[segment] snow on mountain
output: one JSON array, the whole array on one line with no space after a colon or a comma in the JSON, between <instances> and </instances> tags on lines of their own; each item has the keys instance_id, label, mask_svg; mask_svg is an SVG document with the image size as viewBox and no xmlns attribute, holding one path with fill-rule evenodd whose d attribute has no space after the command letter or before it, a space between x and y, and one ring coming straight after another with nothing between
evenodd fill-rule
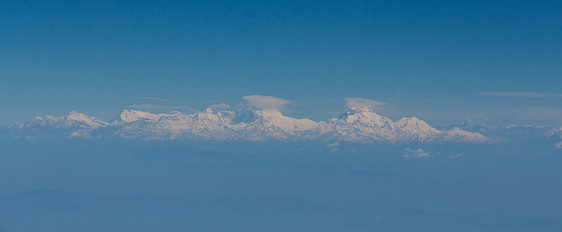
<instances>
[{"instance_id":1,"label":"snow on mountain","mask_svg":"<svg viewBox=\"0 0 562 232\"><path fill-rule=\"evenodd\" d=\"M109 123L97 118L73 111L69 115L57 117L51 116L37 117L29 122L17 125L12 125L11 128L18 128L23 131L31 131L35 134L50 134L58 132L58 134L62 134L70 138L76 138L80 137L87 138L92 137L91 134L99 129L108 127Z\"/></svg>"},{"instance_id":2,"label":"snow on mountain","mask_svg":"<svg viewBox=\"0 0 562 232\"><path fill-rule=\"evenodd\" d=\"M445 141L462 142L492 142L493 140L479 133L473 132L469 132L456 127L453 128L448 130L444 132L444 137L443 137Z\"/></svg>"},{"instance_id":3,"label":"snow on mountain","mask_svg":"<svg viewBox=\"0 0 562 232\"><path fill-rule=\"evenodd\" d=\"M192 115L188 115L184 116L185 123L182 129L187 136L195 139L200 138L208 140L233 140L237 139L237 135L232 126L232 120L234 116L234 113L230 111L218 111L213 108L207 108L204 112L200 112Z\"/></svg>"},{"instance_id":4,"label":"snow on mountain","mask_svg":"<svg viewBox=\"0 0 562 232\"><path fill-rule=\"evenodd\" d=\"M515 125L501 126L488 126L480 124L476 124L462 123L462 124L450 126L443 129L444 130L451 130L455 128L455 127L465 131L478 133L482 135L495 141L517 141L540 140L545 140L559 136L562 138L562 130L559 128L548 127L542 126L519 126Z\"/></svg>"},{"instance_id":5,"label":"snow on mountain","mask_svg":"<svg viewBox=\"0 0 562 232\"><path fill-rule=\"evenodd\" d=\"M104 128L119 136L126 138L136 138L152 140L180 139L225 141L248 140L252 141L275 140L313 140L329 142L340 141L355 143L374 143L385 142L396 143L450 141L461 142L487 142L492 141L481 134L467 131L458 128L442 131L436 129L416 117L409 118L405 117L395 122L388 118L380 115L367 108L351 108L344 112L339 118L326 121L317 122L307 119L297 119L286 116L276 110L265 110L243 109L232 111L225 110L220 111L215 108L209 108L204 111L193 114L186 114L176 111L166 114L154 114L147 112L132 110L124 110L113 122L109 123L93 117L74 112L67 116L57 117L47 116L43 118L39 117L20 126L21 130L38 127L47 127L55 129L70 129L70 137L88 137L94 131Z\"/></svg>"},{"instance_id":6,"label":"snow on mountain","mask_svg":"<svg viewBox=\"0 0 562 232\"><path fill-rule=\"evenodd\" d=\"M302 137L307 131L316 127L317 123L308 119L296 119L282 115L279 111L271 110L258 110L253 112L254 116L252 118L255 120L250 120L233 125L237 130L249 140L253 140L257 141L262 140L266 140L271 138L278 139L287 139L291 137Z\"/></svg>"},{"instance_id":7,"label":"snow on mountain","mask_svg":"<svg viewBox=\"0 0 562 232\"><path fill-rule=\"evenodd\" d=\"M111 124L118 129L115 133L123 137L130 138L161 139L173 139L185 137L185 138L198 139L226 140L234 138L235 134L230 126L232 116L230 112L218 112L214 109L210 108L205 111L190 115L175 111L168 114L151 114L146 112L129 110L124 110L118 118Z\"/></svg>"},{"instance_id":8,"label":"snow on mountain","mask_svg":"<svg viewBox=\"0 0 562 232\"><path fill-rule=\"evenodd\" d=\"M350 142L369 143L385 141L395 141L399 136L399 132L392 120L383 116L377 114L367 108L350 108L337 119L331 119L326 122L321 122L318 134L320 137L324 137L329 140L336 140Z\"/></svg>"},{"instance_id":9,"label":"snow on mountain","mask_svg":"<svg viewBox=\"0 0 562 232\"><path fill-rule=\"evenodd\" d=\"M404 140L413 139L419 141L428 141L436 139L442 132L432 127L425 122L419 119L415 117L409 118L405 117L399 120L395 123L398 128L402 131L402 136Z\"/></svg>"},{"instance_id":10,"label":"snow on mountain","mask_svg":"<svg viewBox=\"0 0 562 232\"><path fill-rule=\"evenodd\" d=\"M317 123L307 119L296 119L284 116L278 111L249 110L227 111L218 111L212 107L205 110L206 111L189 115L178 112L173 112L170 114L159 114L157 115L139 111L125 110L112 125L119 127L116 133L124 137L131 138L166 139L183 138L211 140L252 140L285 139L299 134L314 127Z\"/></svg>"},{"instance_id":11,"label":"snow on mountain","mask_svg":"<svg viewBox=\"0 0 562 232\"><path fill-rule=\"evenodd\" d=\"M381 142L401 143L412 142L429 142L436 141L440 139L452 140L460 142L483 142L487 141L483 135L476 133L472 133L458 129L454 131L440 131L432 127L423 121L415 117L409 118L405 117L395 122L388 118L377 114L368 108L350 108L337 119L332 119L325 123L321 123L319 131L321 136L327 137L331 140L336 140L350 142L368 143Z\"/></svg>"},{"instance_id":12,"label":"snow on mountain","mask_svg":"<svg viewBox=\"0 0 562 232\"><path fill-rule=\"evenodd\" d=\"M157 121L162 117L166 115L164 114L152 114L147 112L132 110L123 110L121 114L119 116L117 122L129 123L141 120L144 121Z\"/></svg>"},{"instance_id":13,"label":"snow on mountain","mask_svg":"<svg viewBox=\"0 0 562 232\"><path fill-rule=\"evenodd\" d=\"M169 114L152 114L147 112L132 110L123 110L116 120L111 123L111 126L118 130L114 133L123 137L128 138L162 139L170 137L172 138L179 133L178 131L181 126L181 122L183 122L184 114L176 111Z\"/></svg>"},{"instance_id":14,"label":"snow on mountain","mask_svg":"<svg viewBox=\"0 0 562 232\"><path fill-rule=\"evenodd\" d=\"M52 116L38 117L27 123L23 123L18 127L23 128L46 127L55 128L76 128L95 129L102 128L108 126L108 123L100 119L80 113L72 111L69 115L57 117Z\"/></svg>"}]
</instances>

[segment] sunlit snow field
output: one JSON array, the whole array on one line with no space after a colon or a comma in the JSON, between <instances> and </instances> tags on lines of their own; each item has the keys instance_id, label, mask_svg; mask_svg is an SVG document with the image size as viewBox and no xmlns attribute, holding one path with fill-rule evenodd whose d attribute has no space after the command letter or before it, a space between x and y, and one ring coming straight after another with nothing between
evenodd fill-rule
<instances>
[{"instance_id":1,"label":"sunlit snow field","mask_svg":"<svg viewBox=\"0 0 562 232\"><path fill-rule=\"evenodd\" d=\"M562 231L562 151L545 142L435 145L339 145L287 143L208 143L83 140L51 140L33 141L4 139L0 151L0 231Z\"/></svg>"}]
</instances>

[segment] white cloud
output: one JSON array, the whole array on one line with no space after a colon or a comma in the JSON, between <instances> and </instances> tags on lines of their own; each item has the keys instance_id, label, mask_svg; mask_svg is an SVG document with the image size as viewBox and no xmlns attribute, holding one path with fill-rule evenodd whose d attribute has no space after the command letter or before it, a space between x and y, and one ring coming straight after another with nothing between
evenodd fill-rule
<instances>
[{"instance_id":1,"label":"white cloud","mask_svg":"<svg viewBox=\"0 0 562 232\"><path fill-rule=\"evenodd\" d=\"M250 106L251 106L265 110L275 110L279 111L285 105L290 103L290 101L283 99L270 96L254 95L250 95L252 96L246 96L241 98L245 100L246 100Z\"/></svg>"},{"instance_id":2,"label":"white cloud","mask_svg":"<svg viewBox=\"0 0 562 232\"><path fill-rule=\"evenodd\" d=\"M430 154L422 149L421 148L415 149L406 148L404 151L404 154L401 156L404 158L420 158L429 157Z\"/></svg>"},{"instance_id":3,"label":"white cloud","mask_svg":"<svg viewBox=\"0 0 562 232\"><path fill-rule=\"evenodd\" d=\"M346 104L347 107L352 108L356 107L357 108L368 108L373 110L374 109L378 107L387 104L382 102L374 100L362 98L345 98Z\"/></svg>"},{"instance_id":4,"label":"white cloud","mask_svg":"<svg viewBox=\"0 0 562 232\"><path fill-rule=\"evenodd\" d=\"M163 109L167 110L178 109L185 109L196 112L200 112L199 111L193 108L186 106L177 106L161 105L145 104L147 103L143 104L127 106L124 107L128 108L135 108L154 109Z\"/></svg>"},{"instance_id":5,"label":"white cloud","mask_svg":"<svg viewBox=\"0 0 562 232\"><path fill-rule=\"evenodd\" d=\"M537 98L543 98L558 97L562 97L562 93L551 93L531 92L506 92L500 91L496 92L490 91L485 91L487 92L482 92L478 93L479 95L484 96L489 96L510 97L516 97Z\"/></svg>"},{"instance_id":6,"label":"white cloud","mask_svg":"<svg viewBox=\"0 0 562 232\"><path fill-rule=\"evenodd\" d=\"M331 148L336 147L340 144L337 142L333 142L335 143L329 143L328 142L327 147Z\"/></svg>"},{"instance_id":7,"label":"white cloud","mask_svg":"<svg viewBox=\"0 0 562 232\"><path fill-rule=\"evenodd\" d=\"M67 137L72 138L91 138L90 132L92 131L85 129L81 129L83 130L78 130L74 132L70 135Z\"/></svg>"}]
</instances>

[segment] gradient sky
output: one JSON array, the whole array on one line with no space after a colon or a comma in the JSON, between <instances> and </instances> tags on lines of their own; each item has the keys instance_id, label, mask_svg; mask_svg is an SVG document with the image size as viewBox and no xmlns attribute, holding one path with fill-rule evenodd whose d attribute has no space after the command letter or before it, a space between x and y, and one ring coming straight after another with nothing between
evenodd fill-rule
<instances>
[{"instance_id":1,"label":"gradient sky","mask_svg":"<svg viewBox=\"0 0 562 232\"><path fill-rule=\"evenodd\" d=\"M283 112L289 116L322 120L338 116L345 108L345 97L362 97L387 103L376 111L394 118L415 115L435 125L461 122L465 120L485 120L497 124L531 124L562 125L562 1L552 1L238 1L0 1L0 125L31 120L36 115L50 114L61 115L73 110L108 119L115 117L124 107L142 104L161 107L135 108L152 112L178 110L187 113L223 102L235 106L244 96L256 94L279 97L290 101Z\"/></svg>"}]
</instances>

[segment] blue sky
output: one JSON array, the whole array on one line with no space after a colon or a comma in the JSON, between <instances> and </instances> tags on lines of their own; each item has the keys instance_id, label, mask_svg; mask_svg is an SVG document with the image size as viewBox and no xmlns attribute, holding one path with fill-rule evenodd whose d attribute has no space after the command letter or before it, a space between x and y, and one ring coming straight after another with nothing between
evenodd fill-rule
<instances>
[{"instance_id":1,"label":"blue sky","mask_svg":"<svg viewBox=\"0 0 562 232\"><path fill-rule=\"evenodd\" d=\"M362 97L387 103L378 110L392 118L415 115L435 125L461 122L469 118L497 124L535 124L562 125L562 30L561 1L290 1L94 1L86 2L64 1L0 1L0 124L27 121L36 115L49 114L61 115L73 110L108 119L114 117L126 106L145 104L164 106L179 106L177 110L187 112L223 102L235 106L244 96L256 94L279 97L290 101L283 111L290 116L324 120L336 116L344 110L344 97ZM146 110L170 111L171 107Z\"/></svg>"}]
</instances>

